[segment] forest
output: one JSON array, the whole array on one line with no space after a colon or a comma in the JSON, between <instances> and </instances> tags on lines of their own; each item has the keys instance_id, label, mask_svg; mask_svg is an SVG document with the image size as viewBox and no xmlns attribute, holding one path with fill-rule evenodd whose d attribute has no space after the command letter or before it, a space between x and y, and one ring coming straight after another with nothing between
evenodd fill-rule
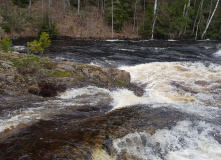
<instances>
[{"instance_id":1,"label":"forest","mask_svg":"<svg viewBox=\"0 0 221 160\"><path fill-rule=\"evenodd\" d=\"M17 37L34 37L39 35L43 32L48 32L52 38L57 37L86 38L96 38L100 39L109 38L128 38L163 39L215 39L213 40L221 39L221 9L220 0L0 0L0 29L3 29L6 34Z\"/></svg>"}]
</instances>

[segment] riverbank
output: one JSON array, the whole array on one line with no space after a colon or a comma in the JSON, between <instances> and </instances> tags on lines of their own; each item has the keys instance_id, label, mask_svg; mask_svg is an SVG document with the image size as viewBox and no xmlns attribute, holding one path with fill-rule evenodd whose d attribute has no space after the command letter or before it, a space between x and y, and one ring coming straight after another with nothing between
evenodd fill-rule
<instances>
[{"instance_id":1,"label":"riverbank","mask_svg":"<svg viewBox=\"0 0 221 160\"><path fill-rule=\"evenodd\" d=\"M55 37L59 38L62 37L78 39L112 39L110 38L119 39L141 39L141 36L137 33L138 28L128 21L124 23L123 28L121 32L114 32L112 38L112 30L111 25L108 24L104 16L101 12L100 8L90 3L85 4L78 13L74 7L69 8L63 1L59 2L52 2L49 9L48 6L48 2L37 0L32 4L31 19L29 16L28 8L23 8L16 5L10 2L9 5L9 13L10 19L4 20L3 15L0 15L0 19L3 19L2 28L5 29L5 35L16 38L23 38L38 37L38 32L42 29L42 25L44 25L44 31L53 32L57 32Z\"/></svg>"}]
</instances>

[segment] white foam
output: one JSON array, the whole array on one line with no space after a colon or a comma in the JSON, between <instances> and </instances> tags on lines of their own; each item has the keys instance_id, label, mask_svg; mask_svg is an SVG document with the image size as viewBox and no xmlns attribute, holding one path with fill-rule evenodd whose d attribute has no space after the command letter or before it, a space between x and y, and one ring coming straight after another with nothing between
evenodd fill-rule
<instances>
[{"instance_id":1,"label":"white foam","mask_svg":"<svg viewBox=\"0 0 221 160\"><path fill-rule=\"evenodd\" d=\"M91 62L90 65L98 67L103 67L95 61L96 62Z\"/></svg>"},{"instance_id":2,"label":"white foam","mask_svg":"<svg viewBox=\"0 0 221 160\"><path fill-rule=\"evenodd\" d=\"M162 160L162 158L166 160L221 160L221 146L214 138L215 135L220 136L221 134L221 128L211 124L202 121L194 122L187 121L183 121L176 124L176 126L169 130L168 129L164 129L156 131L153 135L147 132L137 132L129 134L124 137L119 139L115 139L113 142L113 146L116 150L118 155L127 152L130 156L134 156L141 159L146 160Z\"/></svg>"},{"instance_id":3,"label":"white foam","mask_svg":"<svg viewBox=\"0 0 221 160\"><path fill-rule=\"evenodd\" d=\"M212 55L216 57L221 57L221 50L219 50Z\"/></svg>"},{"instance_id":4,"label":"white foam","mask_svg":"<svg viewBox=\"0 0 221 160\"><path fill-rule=\"evenodd\" d=\"M20 124L24 125L28 123L36 122L39 120L46 120L50 119L54 115L63 113L67 112L67 109L72 109L72 107L76 106L89 105L93 105L98 103L101 100L109 102L108 101L105 96L101 95L101 97L95 96L93 98L89 97L85 97L82 99L79 98L75 99L71 99L74 97L72 96L71 95L69 100L66 96L64 99L56 100L50 100L42 102L37 102L32 105L36 105L41 107L23 109L19 110L16 110L10 113L2 118L0 118L0 132L2 132L7 129L12 129L16 127Z\"/></svg>"},{"instance_id":5,"label":"white foam","mask_svg":"<svg viewBox=\"0 0 221 160\"><path fill-rule=\"evenodd\" d=\"M118 49L124 51L135 52L135 50L129 49Z\"/></svg>"},{"instance_id":6,"label":"white foam","mask_svg":"<svg viewBox=\"0 0 221 160\"><path fill-rule=\"evenodd\" d=\"M165 50L167 48L163 48L155 47L156 50Z\"/></svg>"},{"instance_id":7,"label":"white foam","mask_svg":"<svg viewBox=\"0 0 221 160\"><path fill-rule=\"evenodd\" d=\"M112 42L123 41L125 40L113 39L108 39L103 41Z\"/></svg>"},{"instance_id":8,"label":"white foam","mask_svg":"<svg viewBox=\"0 0 221 160\"><path fill-rule=\"evenodd\" d=\"M127 106L135 105L145 103L145 98L136 96L133 92L126 89L118 89L118 90L111 92L111 96L113 100L112 103L112 105L115 107L112 109L115 109Z\"/></svg>"},{"instance_id":9,"label":"white foam","mask_svg":"<svg viewBox=\"0 0 221 160\"><path fill-rule=\"evenodd\" d=\"M176 41L178 40L171 39L166 40L170 42L171 40L171 42Z\"/></svg>"},{"instance_id":10,"label":"white foam","mask_svg":"<svg viewBox=\"0 0 221 160\"><path fill-rule=\"evenodd\" d=\"M105 89L92 86L87 86L89 87L85 87L76 89L71 89L65 92L61 93L58 97L64 99L73 99L77 97L77 96L81 96L85 95L89 96L90 95L95 95L100 93L104 93L109 94L110 92L109 90Z\"/></svg>"},{"instance_id":11,"label":"white foam","mask_svg":"<svg viewBox=\"0 0 221 160\"><path fill-rule=\"evenodd\" d=\"M18 53L22 51L27 51L27 47L26 46L16 45L18 46L14 46L12 47L16 53Z\"/></svg>"},{"instance_id":12,"label":"white foam","mask_svg":"<svg viewBox=\"0 0 221 160\"><path fill-rule=\"evenodd\" d=\"M131 76L131 81L143 87L147 91L145 96L149 97L159 103L173 103L178 104L191 102L196 101L204 103L194 95L194 92L198 93L204 93L208 95L211 95L210 91L214 90L213 85L220 82L218 82L221 76L221 66L217 65L210 65L208 68L201 63L193 63L187 62L189 63L171 62L157 62L155 63L142 64L130 67L121 67L120 69L130 72ZM198 85L197 82L205 82L211 85Z\"/></svg>"},{"instance_id":13,"label":"white foam","mask_svg":"<svg viewBox=\"0 0 221 160\"><path fill-rule=\"evenodd\" d=\"M13 113L9 114L8 116L3 119L0 119L0 132L2 132L7 129L12 129L16 127L20 124L24 124L42 119L42 115L41 112L46 108L42 107L39 107L35 108L28 108L27 110L21 111L18 110Z\"/></svg>"},{"instance_id":14,"label":"white foam","mask_svg":"<svg viewBox=\"0 0 221 160\"><path fill-rule=\"evenodd\" d=\"M28 123L37 121L41 119L50 119L53 115L62 113L64 110L64 112L68 109L73 107L74 106L89 105L93 105L97 104L101 101L106 101L107 103L110 101L105 94L109 94L110 93L108 90L100 88L90 86L88 87L87 87L76 89L69 90L59 95L58 98L62 98L59 100L50 100L42 102L32 103L35 105L42 106L40 107L23 109L21 110L15 110L3 118L5 119L0 119L0 132L2 132L7 129L12 129L16 127L20 124L24 124L24 125ZM79 98L82 96L84 96L84 98Z\"/></svg>"}]
</instances>

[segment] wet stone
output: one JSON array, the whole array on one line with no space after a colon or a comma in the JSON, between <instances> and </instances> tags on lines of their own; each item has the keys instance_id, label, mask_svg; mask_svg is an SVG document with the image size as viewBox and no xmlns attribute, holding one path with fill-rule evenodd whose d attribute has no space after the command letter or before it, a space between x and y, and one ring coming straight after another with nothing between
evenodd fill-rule
<instances>
[{"instance_id":1,"label":"wet stone","mask_svg":"<svg viewBox=\"0 0 221 160\"><path fill-rule=\"evenodd\" d=\"M105 147L112 155L112 151L110 143L111 139L118 138L125 136L128 132L132 133L136 131L148 130L147 122L149 122L150 133L154 133L158 129L162 129L169 125L174 126L178 121L187 116L182 113L174 111L159 109L153 109L146 106L136 106L129 108L125 108L105 114L100 110L107 106L98 106L93 108L92 106L80 106L82 107L72 108L75 115L71 116L71 114L62 114L54 117L53 119L39 122L21 130L16 134L0 143L1 158L5 158L9 156L13 157L24 156L24 154L28 154L30 159L35 158L41 159L45 157L52 158L54 157L67 159L72 156L90 158L92 149L96 146L102 146L102 144L106 143ZM142 121L147 125L140 125ZM7 148L11 148L11 150L7 150ZM129 152L126 156L130 156ZM19 141L21 143L15 143ZM15 149L19 147L19 150ZM125 154L121 156L125 156ZM42 154L35 154L40 153Z\"/></svg>"}]
</instances>

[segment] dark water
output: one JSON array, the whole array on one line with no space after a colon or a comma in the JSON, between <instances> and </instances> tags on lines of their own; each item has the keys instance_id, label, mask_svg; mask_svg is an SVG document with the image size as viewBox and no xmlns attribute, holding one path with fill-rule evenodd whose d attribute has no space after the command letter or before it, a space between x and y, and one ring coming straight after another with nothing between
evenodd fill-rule
<instances>
[{"instance_id":1,"label":"dark water","mask_svg":"<svg viewBox=\"0 0 221 160\"><path fill-rule=\"evenodd\" d=\"M45 55L55 59L68 60L74 61L79 63L96 64L102 65L108 67L116 67L124 65L134 65L143 63L156 62L163 62L186 61L207 61L215 63L221 63L221 57L214 57L213 54L221 48L221 41L195 41L191 40L175 41L148 41L118 40L114 41L110 40L105 41L85 40L55 40L49 48L45 50ZM18 40L13 43L16 45L26 45L26 40Z\"/></svg>"},{"instance_id":2,"label":"dark water","mask_svg":"<svg viewBox=\"0 0 221 160\"><path fill-rule=\"evenodd\" d=\"M214 59L212 54L218 50L217 48L220 43L216 41L203 41L199 42L195 41L103 41L81 40L77 41L75 40L71 40L68 42L59 40L53 42L53 46L47 50L47 55L54 58L59 59L66 59L81 63L90 63L97 64L110 67L117 67L121 65L134 65L143 63L154 62L163 62L186 61L212 61L215 63L221 63Z\"/></svg>"},{"instance_id":3,"label":"dark water","mask_svg":"<svg viewBox=\"0 0 221 160\"><path fill-rule=\"evenodd\" d=\"M11 133L2 132L0 147L0 159L57 159L61 160L74 159L105 159L158 160L183 160L191 159L204 160L208 159L215 160L221 160L221 53L221 42L217 41L105 41L83 40L57 40L45 51L45 55L55 59L96 65L100 66L121 68L129 71L132 77L132 82L144 88L146 92L142 97L138 97L128 90L120 90L112 91L92 86L70 90L53 99L43 99L29 103L20 111L15 111L10 115L5 114L0 122L3 130L11 125L18 126L23 123L23 127ZM20 45L26 42L14 42Z\"/></svg>"}]
</instances>

